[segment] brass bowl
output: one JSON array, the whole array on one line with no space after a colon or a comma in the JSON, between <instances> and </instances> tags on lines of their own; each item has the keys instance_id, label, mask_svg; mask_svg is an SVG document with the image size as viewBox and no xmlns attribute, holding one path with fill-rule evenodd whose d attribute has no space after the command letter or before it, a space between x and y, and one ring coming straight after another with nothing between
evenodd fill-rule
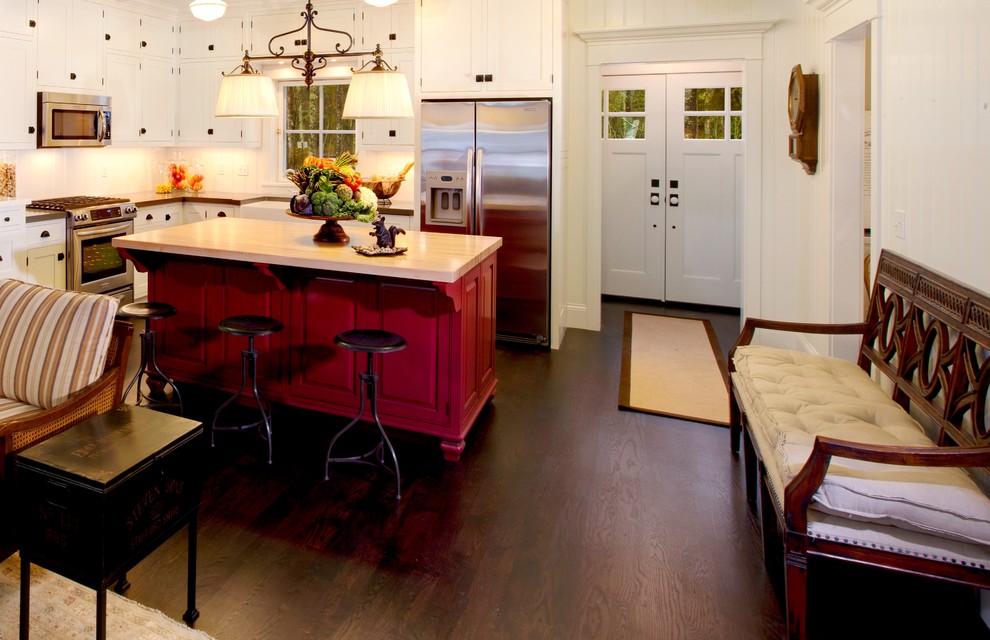
<instances>
[{"instance_id":1,"label":"brass bowl","mask_svg":"<svg viewBox=\"0 0 990 640\"><path fill-rule=\"evenodd\" d=\"M392 203L388 200L397 193L404 179L400 178L391 180L383 180L363 183L364 186L373 191L379 200L379 205L388 206Z\"/></svg>"}]
</instances>

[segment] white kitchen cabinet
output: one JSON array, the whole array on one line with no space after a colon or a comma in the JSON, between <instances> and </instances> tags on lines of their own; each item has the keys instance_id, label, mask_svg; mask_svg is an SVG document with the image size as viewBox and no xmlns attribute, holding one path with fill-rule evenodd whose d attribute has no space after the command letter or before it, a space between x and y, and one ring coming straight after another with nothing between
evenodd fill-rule
<instances>
[{"instance_id":1,"label":"white kitchen cabinet","mask_svg":"<svg viewBox=\"0 0 990 640\"><path fill-rule=\"evenodd\" d=\"M180 21L179 30L179 58L184 59L211 59L235 57L241 59L245 49L243 30L243 18L235 15L209 22L193 19Z\"/></svg>"},{"instance_id":2,"label":"white kitchen cabinet","mask_svg":"<svg viewBox=\"0 0 990 640\"><path fill-rule=\"evenodd\" d=\"M373 50L377 43L384 52L399 49L413 49L415 45L415 8L413 4L402 3L380 8L369 6L362 6L362 49Z\"/></svg>"},{"instance_id":3,"label":"white kitchen cabinet","mask_svg":"<svg viewBox=\"0 0 990 640\"><path fill-rule=\"evenodd\" d=\"M143 59L132 56L109 53L106 57L106 93L113 99L114 119L114 144L139 143L143 145L172 144L175 125L173 104L175 83L172 64L166 61L149 58Z\"/></svg>"},{"instance_id":4,"label":"white kitchen cabinet","mask_svg":"<svg viewBox=\"0 0 990 640\"><path fill-rule=\"evenodd\" d=\"M7 93L7 97L0 101L0 148L31 149L36 148L37 106L37 99L35 77L35 42L27 40L0 37L0 58L3 62L0 66L0 84Z\"/></svg>"},{"instance_id":5,"label":"white kitchen cabinet","mask_svg":"<svg viewBox=\"0 0 990 640\"><path fill-rule=\"evenodd\" d=\"M23 279L24 275L25 221L25 207L26 201L9 201L5 203L0 201L0 279L5 278Z\"/></svg>"},{"instance_id":6,"label":"white kitchen cabinet","mask_svg":"<svg viewBox=\"0 0 990 640\"><path fill-rule=\"evenodd\" d=\"M547 95L553 88L552 65L552 45L554 32L552 0L422 0L420 49L421 94L450 94L462 96L526 96Z\"/></svg>"},{"instance_id":7,"label":"white kitchen cabinet","mask_svg":"<svg viewBox=\"0 0 990 640\"><path fill-rule=\"evenodd\" d=\"M172 59L175 49L175 28L171 21L155 16L145 15L111 6L106 6L104 18L105 41L104 48L108 52L112 51L120 53Z\"/></svg>"},{"instance_id":8,"label":"white kitchen cabinet","mask_svg":"<svg viewBox=\"0 0 990 640\"><path fill-rule=\"evenodd\" d=\"M36 30L37 0L3 0L0 4L0 36L20 36L33 38Z\"/></svg>"},{"instance_id":9,"label":"white kitchen cabinet","mask_svg":"<svg viewBox=\"0 0 990 640\"><path fill-rule=\"evenodd\" d=\"M205 62L188 62L180 65L178 73L178 108L177 137L180 145L193 145L228 143L240 143L243 138L243 118L215 118L216 103L223 72L230 72L229 62Z\"/></svg>"},{"instance_id":10,"label":"white kitchen cabinet","mask_svg":"<svg viewBox=\"0 0 990 640\"><path fill-rule=\"evenodd\" d=\"M33 283L64 290L66 286L66 222L63 216L51 219L29 222L25 225L24 264L25 279Z\"/></svg>"},{"instance_id":11,"label":"white kitchen cabinet","mask_svg":"<svg viewBox=\"0 0 990 640\"><path fill-rule=\"evenodd\" d=\"M196 202L185 202L183 206L183 220L188 224L217 218L234 217L239 217L238 212L238 206L225 204L215 204Z\"/></svg>"},{"instance_id":12,"label":"white kitchen cabinet","mask_svg":"<svg viewBox=\"0 0 990 640\"><path fill-rule=\"evenodd\" d=\"M103 45L104 38L102 5L86 0L45 0L38 4L37 33L37 83L39 87L75 91L81 90L100 91L103 87Z\"/></svg>"},{"instance_id":13,"label":"white kitchen cabinet","mask_svg":"<svg viewBox=\"0 0 990 640\"><path fill-rule=\"evenodd\" d=\"M391 149L397 146L404 147L411 147L415 145L417 131L415 118L397 118L393 119L357 119L357 128L361 146L367 148ZM415 54L412 52L390 53L386 60L403 73L410 87L410 96L417 96L414 87L414 62Z\"/></svg>"}]
</instances>

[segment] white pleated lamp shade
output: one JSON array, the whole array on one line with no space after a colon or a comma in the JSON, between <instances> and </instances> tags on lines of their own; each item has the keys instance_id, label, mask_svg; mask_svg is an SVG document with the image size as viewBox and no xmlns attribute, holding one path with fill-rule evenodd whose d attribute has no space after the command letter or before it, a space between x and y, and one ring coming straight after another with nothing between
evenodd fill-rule
<instances>
[{"instance_id":1,"label":"white pleated lamp shade","mask_svg":"<svg viewBox=\"0 0 990 640\"><path fill-rule=\"evenodd\" d=\"M213 21L223 16L226 9L226 2L223 0L194 0L190 3L189 7L194 17L204 21Z\"/></svg>"},{"instance_id":2,"label":"white pleated lamp shade","mask_svg":"<svg viewBox=\"0 0 990 640\"><path fill-rule=\"evenodd\" d=\"M352 77L342 112L342 117L350 119L359 118L401 118L414 116L408 85L405 76L397 71L382 69L373 69L368 71L355 72Z\"/></svg>"},{"instance_id":3,"label":"white pleated lamp shade","mask_svg":"<svg viewBox=\"0 0 990 640\"><path fill-rule=\"evenodd\" d=\"M364 0L368 4L377 7L383 7L388 6L395 3L398 0Z\"/></svg>"},{"instance_id":4,"label":"white pleated lamp shade","mask_svg":"<svg viewBox=\"0 0 990 640\"><path fill-rule=\"evenodd\" d=\"M275 87L272 78L254 73L247 72L225 75L222 79L218 97L215 116L220 117L255 118L274 117L278 116L278 107Z\"/></svg>"}]
</instances>

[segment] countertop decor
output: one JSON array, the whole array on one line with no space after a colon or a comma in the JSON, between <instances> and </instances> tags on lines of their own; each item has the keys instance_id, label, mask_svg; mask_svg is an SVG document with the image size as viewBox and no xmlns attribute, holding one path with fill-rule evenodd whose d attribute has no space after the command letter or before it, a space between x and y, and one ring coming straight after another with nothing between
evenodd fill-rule
<instances>
[{"instance_id":1,"label":"countertop decor","mask_svg":"<svg viewBox=\"0 0 990 640\"><path fill-rule=\"evenodd\" d=\"M336 159L309 156L305 158L302 168L298 170L290 169L285 176L299 188L300 193L291 198L288 215L298 218L311 217L318 220L325 220L324 224L313 238L315 242L338 243L347 243L350 239L336 221L355 219L362 222L371 222L377 218L378 200L374 193L362 185L362 180L356 168L357 156L343 151Z\"/></svg>"}]
</instances>

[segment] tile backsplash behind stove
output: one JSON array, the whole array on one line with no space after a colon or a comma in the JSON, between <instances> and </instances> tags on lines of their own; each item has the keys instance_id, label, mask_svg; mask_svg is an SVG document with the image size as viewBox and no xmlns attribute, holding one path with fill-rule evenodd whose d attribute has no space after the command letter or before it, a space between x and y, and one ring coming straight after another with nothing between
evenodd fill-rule
<instances>
[{"instance_id":1,"label":"tile backsplash behind stove","mask_svg":"<svg viewBox=\"0 0 990 640\"><path fill-rule=\"evenodd\" d=\"M5 152L6 160L17 164L16 198L31 200L53 198L78 194L105 195L143 191L153 191L161 164L180 157L188 161L195 160L202 165L205 178L203 192L259 192L262 154L260 149L138 148L106 147L91 149L37 149ZM249 176L238 176L235 168L247 165ZM223 175L219 174L220 165L227 165Z\"/></svg>"}]
</instances>

